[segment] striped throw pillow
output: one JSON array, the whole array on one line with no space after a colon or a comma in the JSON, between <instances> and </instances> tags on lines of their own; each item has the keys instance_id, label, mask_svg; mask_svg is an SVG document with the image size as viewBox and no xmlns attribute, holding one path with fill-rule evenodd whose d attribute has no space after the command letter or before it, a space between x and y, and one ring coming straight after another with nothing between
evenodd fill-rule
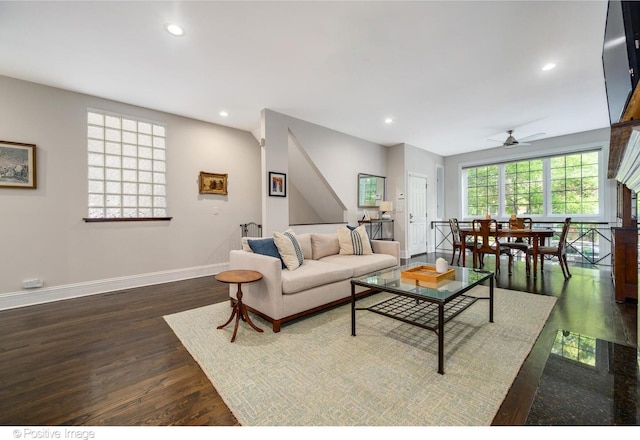
<instances>
[{"instance_id":1,"label":"striped throw pillow","mask_svg":"<svg viewBox=\"0 0 640 440\"><path fill-rule=\"evenodd\" d=\"M346 227L338 227L338 238L340 246L339 255L367 255L373 253L367 232L364 225L362 225L352 230Z\"/></svg>"},{"instance_id":2,"label":"striped throw pillow","mask_svg":"<svg viewBox=\"0 0 640 440\"><path fill-rule=\"evenodd\" d=\"M303 253L300 245L295 236L293 230L289 229L283 233L274 232L274 240L280 254L280 256L288 270L294 270L300 267L304 261Z\"/></svg>"}]
</instances>

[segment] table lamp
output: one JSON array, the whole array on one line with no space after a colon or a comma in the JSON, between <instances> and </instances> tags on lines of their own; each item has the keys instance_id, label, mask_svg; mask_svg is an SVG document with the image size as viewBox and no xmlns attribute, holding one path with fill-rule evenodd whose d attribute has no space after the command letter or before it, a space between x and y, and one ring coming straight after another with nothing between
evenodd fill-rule
<instances>
[{"instance_id":1,"label":"table lamp","mask_svg":"<svg viewBox=\"0 0 640 440\"><path fill-rule=\"evenodd\" d=\"M379 206L380 216L381 219L390 219L390 214L386 213L389 212L393 210L393 203L390 201L382 201Z\"/></svg>"}]
</instances>

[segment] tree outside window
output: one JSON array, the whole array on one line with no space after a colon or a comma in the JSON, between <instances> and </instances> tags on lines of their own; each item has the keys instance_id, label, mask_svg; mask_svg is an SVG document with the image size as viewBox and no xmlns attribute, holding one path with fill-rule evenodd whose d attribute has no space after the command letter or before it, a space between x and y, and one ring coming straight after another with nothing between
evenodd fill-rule
<instances>
[{"instance_id":1,"label":"tree outside window","mask_svg":"<svg viewBox=\"0 0 640 440\"><path fill-rule=\"evenodd\" d=\"M468 217L501 216L507 217L514 214L518 216L586 216L599 214L599 188L601 176L599 174L600 151L588 151L564 155L465 168L466 182L466 211L464 215ZM545 176L549 176L550 181L545 184Z\"/></svg>"},{"instance_id":2,"label":"tree outside window","mask_svg":"<svg viewBox=\"0 0 640 440\"><path fill-rule=\"evenodd\" d=\"M550 158L551 182L551 198L552 214L570 215L572 214L595 215L599 214L599 197L598 152L589 152Z\"/></svg>"},{"instance_id":3,"label":"tree outside window","mask_svg":"<svg viewBox=\"0 0 640 440\"><path fill-rule=\"evenodd\" d=\"M504 165L505 171L505 212L508 216L514 214L518 216L529 215L542 215L544 208L543 165L542 160L531 160L518 162L508 163Z\"/></svg>"},{"instance_id":4,"label":"tree outside window","mask_svg":"<svg viewBox=\"0 0 640 440\"><path fill-rule=\"evenodd\" d=\"M490 165L479 167L471 168L467 170L467 215L471 216L498 215L499 211L499 174L497 165Z\"/></svg>"}]
</instances>

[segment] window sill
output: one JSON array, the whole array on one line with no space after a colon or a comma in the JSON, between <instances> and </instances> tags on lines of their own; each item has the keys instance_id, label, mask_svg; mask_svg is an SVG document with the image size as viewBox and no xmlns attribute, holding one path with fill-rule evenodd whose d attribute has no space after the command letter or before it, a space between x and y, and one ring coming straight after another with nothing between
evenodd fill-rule
<instances>
[{"instance_id":1,"label":"window sill","mask_svg":"<svg viewBox=\"0 0 640 440\"><path fill-rule=\"evenodd\" d=\"M83 218L83 222L130 222L151 221L168 221L172 220L172 217L140 217L136 218Z\"/></svg>"}]
</instances>

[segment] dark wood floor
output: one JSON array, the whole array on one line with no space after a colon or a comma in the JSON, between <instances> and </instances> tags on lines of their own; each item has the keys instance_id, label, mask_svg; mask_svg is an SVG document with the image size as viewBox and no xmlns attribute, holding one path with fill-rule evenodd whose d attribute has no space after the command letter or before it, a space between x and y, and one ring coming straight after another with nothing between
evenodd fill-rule
<instances>
[{"instance_id":1,"label":"dark wood floor","mask_svg":"<svg viewBox=\"0 0 640 440\"><path fill-rule=\"evenodd\" d=\"M237 422L207 378L164 321L162 316L226 300L229 287L208 277L28 307L0 312L0 425L80 425L109 426L148 425L236 425Z\"/></svg>"},{"instance_id":2,"label":"dark wood floor","mask_svg":"<svg viewBox=\"0 0 640 440\"><path fill-rule=\"evenodd\" d=\"M164 315L223 301L228 298L228 286L217 282L211 276L196 279L111 293L0 312L0 425L74 425L113 426L146 425L211 425L226 426L238 424L212 385L164 321ZM554 336L558 329L566 329L622 344L638 346L637 305L614 303L609 272L582 268L572 268L573 277L565 283L558 266L545 265L545 274L534 281L525 277L523 263L516 263L512 277L503 269L496 286L559 297L558 303L494 421L494 425L522 425L525 421ZM412 259L433 262L438 255L430 254Z\"/></svg>"},{"instance_id":3,"label":"dark wood floor","mask_svg":"<svg viewBox=\"0 0 640 440\"><path fill-rule=\"evenodd\" d=\"M523 262L516 262L511 277L506 269L506 261L503 261L500 274L496 281L496 287L558 297L557 302L537 341L519 373L493 422L493 425L521 425L525 422L555 337L558 330L565 330L624 345L638 347L637 304L615 303L610 267L598 269L570 266L572 277L566 282L557 263L546 262L543 273L536 278L526 276L526 270ZM433 262L434 254L420 257ZM494 262L487 262L489 270L493 270ZM450 254L440 256L451 259Z\"/></svg>"}]
</instances>

